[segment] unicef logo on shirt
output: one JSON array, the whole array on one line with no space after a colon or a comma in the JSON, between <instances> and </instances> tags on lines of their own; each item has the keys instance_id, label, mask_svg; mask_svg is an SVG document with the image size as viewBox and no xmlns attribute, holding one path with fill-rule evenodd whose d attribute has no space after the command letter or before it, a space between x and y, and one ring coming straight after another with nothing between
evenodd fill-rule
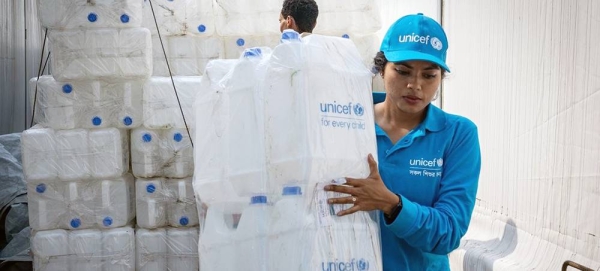
<instances>
[{"instance_id":1,"label":"unicef logo on shirt","mask_svg":"<svg viewBox=\"0 0 600 271\"><path fill-rule=\"evenodd\" d=\"M437 159L437 163L438 167L442 167L443 165L443 160L444 159L441 158Z\"/></svg>"},{"instance_id":2,"label":"unicef logo on shirt","mask_svg":"<svg viewBox=\"0 0 600 271\"><path fill-rule=\"evenodd\" d=\"M435 49L439 51L440 49L441 51L443 47L443 43L436 37L432 37L431 40L431 46Z\"/></svg>"},{"instance_id":3,"label":"unicef logo on shirt","mask_svg":"<svg viewBox=\"0 0 600 271\"><path fill-rule=\"evenodd\" d=\"M353 110L356 116L362 116L364 114L364 110L363 106L359 103L358 102L355 106L354 104Z\"/></svg>"}]
</instances>

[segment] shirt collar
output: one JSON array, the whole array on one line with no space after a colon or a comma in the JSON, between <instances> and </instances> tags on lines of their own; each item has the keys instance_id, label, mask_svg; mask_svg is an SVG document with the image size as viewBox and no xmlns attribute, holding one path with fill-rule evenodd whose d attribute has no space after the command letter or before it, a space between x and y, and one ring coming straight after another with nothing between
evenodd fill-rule
<instances>
[{"instance_id":1,"label":"shirt collar","mask_svg":"<svg viewBox=\"0 0 600 271\"><path fill-rule=\"evenodd\" d=\"M422 124L425 128L425 129L429 131L434 132L440 131L445 128L446 124L446 118L445 113L439 108L432 104L429 104L426 110L427 110L426 116ZM381 92L373 92L373 98L374 104L380 103L384 101L387 93ZM378 136L386 133L376 124L376 133Z\"/></svg>"}]
</instances>

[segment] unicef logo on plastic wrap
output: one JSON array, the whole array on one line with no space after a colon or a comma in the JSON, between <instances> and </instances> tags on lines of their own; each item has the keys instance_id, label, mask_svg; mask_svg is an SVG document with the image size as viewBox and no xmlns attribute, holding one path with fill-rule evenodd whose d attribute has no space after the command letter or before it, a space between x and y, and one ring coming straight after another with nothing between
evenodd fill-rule
<instances>
[{"instance_id":1,"label":"unicef logo on plastic wrap","mask_svg":"<svg viewBox=\"0 0 600 271\"><path fill-rule=\"evenodd\" d=\"M319 103L319 107L321 120L321 126L335 128L350 130L366 130L366 125L364 118L365 108L360 103L332 101L334 102L323 102Z\"/></svg>"},{"instance_id":2,"label":"unicef logo on plastic wrap","mask_svg":"<svg viewBox=\"0 0 600 271\"><path fill-rule=\"evenodd\" d=\"M369 271L369 262L363 258L359 259L360 260L352 259L348 262L344 261L340 261L324 262L321 263L322 267L322 271Z\"/></svg>"},{"instance_id":3,"label":"unicef logo on plastic wrap","mask_svg":"<svg viewBox=\"0 0 600 271\"><path fill-rule=\"evenodd\" d=\"M431 45L434 49L438 50L442 50L443 46L443 43L436 37L432 37L431 40Z\"/></svg>"},{"instance_id":4,"label":"unicef logo on plastic wrap","mask_svg":"<svg viewBox=\"0 0 600 271\"><path fill-rule=\"evenodd\" d=\"M357 105L354 105L353 112L354 110L355 115L360 116L362 116L364 114L364 110L363 106L359 103L355 104Z\"/></svg>"},{"instance_id":5,"label":"unicef logo on plastic wrap","mask_svg":"<svg viewBox=\"0 0 600 271\"><path fill-rule=\"evenodd\" d=\"M360 259L358 262L358 270L363 271L365 271L369 269L369 262L364 259Z\"/></svg>"}]
</instances>

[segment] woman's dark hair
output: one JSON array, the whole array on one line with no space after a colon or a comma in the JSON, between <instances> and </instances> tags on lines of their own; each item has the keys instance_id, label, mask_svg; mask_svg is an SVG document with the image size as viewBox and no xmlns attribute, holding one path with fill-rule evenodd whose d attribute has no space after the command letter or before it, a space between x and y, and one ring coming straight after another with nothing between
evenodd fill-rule
<instances>
[{"instance_id":1,"label":"woman's dark hair","mask_svg":"<svg viewBox=\"0 0 600 271\"><path fill-rule=\"evenodd\" d=\"M374 58L374 62L373 71L375 73L382 73L388 61L383 52L379 50ZM441 73L441 78L444 78L447 71L440 67Z\"/></svg>"},{"instance_id":2,"label":"woman's dark hair","mask_svg":"<svg viewBox=\"0 0 600 271\"><path fill-rule=\"evenodd\" d=\"M282 8L281 13L284 18L288 16L293 17L297 26L300 32L312 32L316 25L316 21L319 13L317 3L313 0L285 0Z\"/></svg>"}]
</instances>

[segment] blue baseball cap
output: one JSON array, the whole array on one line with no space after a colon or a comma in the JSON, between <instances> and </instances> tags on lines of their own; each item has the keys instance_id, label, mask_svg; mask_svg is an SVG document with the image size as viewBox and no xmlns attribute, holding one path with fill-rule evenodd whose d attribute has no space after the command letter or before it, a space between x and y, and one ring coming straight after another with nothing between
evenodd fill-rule
<instances>
[{"instance_id":1,"label":"blue baseball cap","mask_svg":"<svg viewBox=\"0 0 600 271\"><path fill-rule=\"evenodd\" d=\"M381 45L380 49L384 54L387 60L391 62L399 62L415 60L429 61L438 65L443 69L449 72L450 71L445 62L448 45L447 37L441 25L429 17L425 16L421 13L405 16L397 20L388 30Z\"/></svg>"}]
</instances>

